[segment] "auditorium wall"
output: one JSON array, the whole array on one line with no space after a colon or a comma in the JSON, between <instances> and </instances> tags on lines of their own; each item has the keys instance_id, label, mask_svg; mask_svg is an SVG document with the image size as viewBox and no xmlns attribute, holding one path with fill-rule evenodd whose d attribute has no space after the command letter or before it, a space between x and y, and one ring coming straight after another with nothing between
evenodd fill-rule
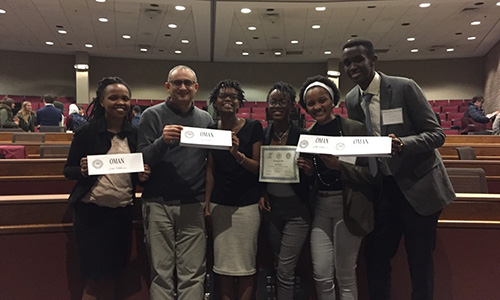
<instances>
[{"instance_id":1,"label":"auditorium wall","mask_svg":"<svg viewBox=\"0 0 500 300\"><path fill-rule=\"evenodd\" d=\"M197 100L207 100L213 88L219 80L229 78L241 81L248 101L263 101L272 83L281 80L291 82L298 90L303 81L309 76L326 73L327 63L222 63L127 59L102 57L90 57L90 65L89 78L90 84L89 99L93 96L98 80L104 76L114 75L122 77L131 85L134 99L164 99L166 95L164 84L169 69L177 64L184 63L194 68L197 73L200 84ZM23 95L40 95L51 93L57 96L75 96L75 72L73 67L75 60L73 55L46 54L6 51L0 51L0 94ZM377 70L393 75L405 76L415 79L422 88L429 99L468 99L477 94L483 94L485 89L485 58L462 58L454 59L411 61L382 61L377 64ZM340 87L342 99L353 85L343 73L340 78Z\"/></svg>"},{"instance_id":2,"label":"auditorium wall","mask_svg":"<svg viewBox=\"0 0 500 300\"><path fill-rule=\"evenodd\" d=\"M498 42L488 53L485 58L485 71L486 75L485 86L485 110L487 111L500 110L500 42Z\"/></svg>"}]
</instances>

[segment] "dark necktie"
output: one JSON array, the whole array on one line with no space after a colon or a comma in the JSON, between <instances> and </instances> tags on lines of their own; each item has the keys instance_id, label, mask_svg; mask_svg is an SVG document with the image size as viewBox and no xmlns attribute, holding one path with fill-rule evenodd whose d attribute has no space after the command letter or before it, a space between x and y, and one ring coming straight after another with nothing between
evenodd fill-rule
<instances>
[{"instance_id":1,"label":"dark necktie","mask_svg":"<svg viewBox=\"0 0 500 300\"><path fill-rule=\"evenodd\" d=\"M371 120L371 116L369 107L373 94L365 93L363 95L363 101L365 108L365 125L367 129L368 135L373 136L373 128ZM376 158L374 157L369 157L368 159L370 172L374 178L376 176L378 171Z\"/></svg>"}]
</instances>

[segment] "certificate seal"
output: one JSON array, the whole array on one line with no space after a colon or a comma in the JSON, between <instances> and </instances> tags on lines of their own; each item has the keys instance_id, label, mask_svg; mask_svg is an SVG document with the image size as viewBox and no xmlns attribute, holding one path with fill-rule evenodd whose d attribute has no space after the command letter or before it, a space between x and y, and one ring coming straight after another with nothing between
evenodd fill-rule
<instances>
[{"instance_id":1,"label":"certificate seal","mask_svg":"<svg viewBox=\"0 0 500 300\"><path fill-rule=\"evenodd\" d=\"M189 130L185 133L186 138L189 138L190 139L194 137L194 135L193 131Z\"/></svg>"},{"instance_id":2,"label":"certificate seal","mask_svg":"<svg viewBox=\"0 0 500 300\"><path fill-rule=\"evenodd\" d=\"M307 140L303 140L299 145L300 148L306 148L308 145L309 144Z\"/></svg>"},{"instance_id":3,"label":"certificate seal","mask_svg":"<svg viewBox=\"0 0 500 300\"><path fill-rule=\"evenodd\" d=\"M336 149L339 151L341 151L345 149L345 144L341 142L340 142L336 144Z\"/></svg>"},{"instance_id":4,"label":"certificate seal","mask_svg":"<svg viewBox=\"0 0 500 300\"><path fill-rule=\"evenodd\" d=\"M277 157L275 158L280 159L282 158L282 154L281 153L277 153Z\"/></svg>"},{"instance_id":5,"label":"certificate seal","mask_svg":"<svg viewBox=\"0 0 500 300\"><path fill-rule=\"evenodd\" d=\"M99 169L103 166L103 164L102 160L98 159L97 159L93 161L92 164L94 168Z\"/></svg>"},{"instance_id":6,"label":"certificate seal","mask_svg":"<svg viewBox=\"0 0 500 300\"><path fill-rule=\"evenodd\" d=\"M286 159L290 159L291 158L291 154L290 153L286 153Z\"/></svg>"}]
</instances>

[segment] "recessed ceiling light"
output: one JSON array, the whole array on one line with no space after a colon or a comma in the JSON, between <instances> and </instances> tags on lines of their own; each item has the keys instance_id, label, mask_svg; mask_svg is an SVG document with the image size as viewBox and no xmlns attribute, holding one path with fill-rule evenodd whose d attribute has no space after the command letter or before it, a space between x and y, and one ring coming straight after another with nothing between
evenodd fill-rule
<instances>
[{"instance_id":1,"label":"recessed ceiling light","mask_svg":"<svg viewBox=\"0 0 500 300\"><path fill-rule=\"evenodd\" d=\"M172 23L173 24L168 24L168 27L173 29L177 28L177 25Z\"/></svg>"},{"instance_id":2,"label":"recessed ceiling light","mask_svg":"<svg viewBox=\"0 0 500 300\"><path fill-rule=\"evenodd\" d=\"M189 42L189 40L181 40L181 43L186 44L190 43Z\"/></svg>"},{"instance_id":3,"label":"recessed ceiling light","mask_svg":"<svg viewBox=\"0 0 500 300\"><path fill-rule=\"evenodd\" d=\"M0 14L5 14L6 12L6 10L2 9L0 9Z\"/></svg>"},{"instance_id":4,"label":"recessed ceiling light","mask_svg":"<svg viewBox=\"0 0 500 300\"><path fill-rule=\"evenodd\" d=\"M498 2L497 1L496 6L500 6L500 2Z\"/></svg>"},{"instance_id":5,"label":"recessed ceiling light","mask_svg":"<svg viewBox=\"0 0 500 300\"><path fill-rule=\"evenodd\" d=\"M242 52L243 57L244 56L248 56L250 54L247 52Z\"/></svg>"},{"instance_id":6,"label":"recessed ceiling light","mask_svg":"<svg viewBox=\"0 0 500 300\"><path fill-rule=\"evenodd\" d=\"M319 29L322 27L319 25L312 25L312 28L315 29Z\"/></svg>"},{"instance_id":7,"label":"recessed ceiling light","mask_svg":"<svg viewBox=\"0 0 500 300\"><path fill-rule=\"evenodd\" d=\"M180 50L175 50L175 52L174 50L175 54L180 54L183 52Z\"/></svg>"},{"instance_id":8,"label":"recessed ceiling light","mask_svg":"<svg viewBox=\"0 0 500 300\"><path fill-rule=\"evenodd\" d=\"M241 41L236 41L235 44L237 45L241 45L244 43Z\"/></svg>"},{"instance_id":9,"label":"recessed ceiling light","mask_svg":"<svg viewBox=\"0 0 500 300\"><path fill-rule=\"evenodd\" d=\"M480 25L482 23L479 21L475 21L471 22L471 25L476 26L476 25Z\"/></svg>"},{"instance_id":10,"label":"recessed ceiling light","mask_svg":"<svg viewBox=\"0 0 500 300\"><path fill-rule=\"evenodd\" d=\"M342 74L339 71L335 70L328 70L327 73L328 76L334 77L338 77Z\"/></svg>"},{"instance_id":11,"label":"recessed ceiling light","mask_svg":"<svg viewBox=\"0 0 500 300\"><path fill-rule=\"evenodd\" d=\"M51 46L54 45L54 42L50 41L47 41L45 42L46 44L47 45Z\"/></svg>"},{"instance_id":12,"label":"recessed ceiling light","mask_svg":"<svg viewBox=\"0 0 500 300\"><path fill-rule=\"evenodd\" d=\"M452 48L449 48L445 50L448 52L452 52L456 49Z\"/></svg>"},{"instance_id":13,"label":"recessed ceiling light","mask_svg":"<svg viewBox=\"0 0 500 300\"><path fill-rule=\"evenodd\" d=\"M142 52L146 52L149 50L146 48L140 48L140 51Z\"/></svg>"},{"instance_id":14,"label":"recessed ceiling light","mask_svg":"<svg viewBox=\"0 0 500 300\"><path fill-rule=\"evenodd\" d=\"M246 14L247 14L251 13L251 9L249 8L242 8L241 11L241 13Z\"/></svg>"},{"instance_id":15,"label":"recessed ceiling light","mask_svg":"<svg viewBox=\"0 0 500 300\"><path fill-rule=\"evenodd\" d=\"M122 38L125 39L131 39L131 36L129 35L122 35Z\"/></svg>"},{"instance_id":16,"label":"recessed ceiling light","mask_svg":"<svg viewBox=\"0 0 500 300\"><path fill-rule=\"evenodd\" d=\"M282 55L282 52L278 51L275 51L274 54L275 56L279 56Z\"/></svg>"},{"instance_id":17,"label":"recessed ceiling light","mask_svg":"<svg viewBox=\"0 0 500 300\"><path fill-rule=\"evenodd\" d=\"M414 53L418 52L420 50L416 49L411 49L411 52Z\"/></svg>"},{"instance_id":18,"label":"recessed ceiling light","mask_svg":"<svg viewBox=\"0 0 500 300\"><path fill-rule=\"evenodd\" d=\"M471 36L471 37L466 38L469 40L474 40L477 38L475 36Z\"/></svg>"},{"instance_id":19,"label":"recessed ceiling light","mask_svg":"<svg viewBox=\"0 0 500 300\"><path fill-rule=\"evenodd\" d=\"M326 51L324 51L325 56L326 55L328 55L332 54L332 52L328 50Z\"/></svg>"},{"instance_id":20,"label":"recessed ceiling light","mask_svg":"<svg viewBox=\"0 0 500 300\"><path fill-rule=\"evenodd\" d=\"M419 7L422 8L426 8L431 6L431 4L429 3L423 3L419 4Z\"/></svg>"},{"instance_id":21,"label":"recessed ceiling light","mask_svg":"<svg viewBox=\"0 0 500 300\"><path fill-rule=\"evenodd\" d=\"M254 31L257 29L255 26L251 26L247 28L249 29L247 30Z\"/></svg>"},{"instance_id":22,"label":"recessed ceiling light","mask_svg":"<svg viewBox=\"0 0 500 300\"><path fill-rule=\"evenodd\" d=\"M106 0L96 0L96 2L102 3L106 2Z\"/></svg>"},{"instance_id":23,"label":"recessed ceiling light","mask_svg":"<svg viewBox=\"0 0 500 300\"><path fill-rule=\"evenodd\" d=\"M409 42L414 41L417 39L413 37L410 37L406 39L408 40L406 41L411 41Z\"/></svg>"},{"instance_id":24,"label":"recessed ceiling light","mask_svg":"<svg viewBox=\"0 0 500 300\"><path fill-rule=\"evenodd\" d=\"M98 18L99 22L105 23L109 21L107 18L99 18L99 20Z\"/></svg>"},{"instance_id":25,"label":"recessed ceiling light","mask_svg":"<svg viewBox=\"0 0 500 300\"><path fill-rule=\"evenodd\" d=\"M175 6L175 9L178 11L182 11L186 10L186 7L184 6L179 5Z\"/></svg>"},{"instance_id":26,"label":"recessed ceiling light","mask_svg":"<svg viewBox=\"0 0 500 300\"><path fill-rule=\"evenodd\" d=\"M292 39L291 44L297 44L300 42L297 40L293 40Z\"/></svg>"},{"instance_id":27,"label":"recessed ceiling light","mask_svg":"<svg viewBox=\"0 0 500 300\"><path fill-rule=\"evenodd\" d=\"M315 7L315 10L318 11L325 11L326 9L326 7Z\"/></svg>"},{"instance_id":28,"label":"recessed ceiling light","mask_svg":"<svg viewBox=\"0 0 500 300\"><path fill-rule=\"evenodd\" d=\"M58 33L63 34L67 34L67 31L63 30L58 30Z\"/></svg>"},{"instance_id":29,"label":"recessed ceiling light","mask_svg":"<svg viewBox=\"0 0 500 300\"><path fill-rule=\"evenodd\" d=\"M84 47L88 48L92 48L93 46L93 45L88 43L84 45L86 46Z\"/></svg>"}]
</instances>

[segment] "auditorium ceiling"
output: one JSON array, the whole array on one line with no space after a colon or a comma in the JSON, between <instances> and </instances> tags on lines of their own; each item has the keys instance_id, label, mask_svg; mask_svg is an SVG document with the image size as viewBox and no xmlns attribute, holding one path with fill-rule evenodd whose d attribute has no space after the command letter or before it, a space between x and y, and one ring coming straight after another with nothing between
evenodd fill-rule
<instances>
[{"instance_id":1,"label":"auditorium ceiling","mask_svg":"<svg viewBox=\"0 0 500 300\"><path fill-rule=\"evenodd\" d=\"M381 1L266 1L182 0L97 0L0 0L0 50L68 54L85 52L92 56L213 62L325 62L331 58L339 58L342 44L351 37L363 37L373 40L381 60L411 60L480 57L485 55L500 39L500 0L471 1L459 0L427 0L429 7L418 7L423 1L403 0ZM243 8L250 9L248 13L241 12Z\"/></svg>"}]
</instances>

